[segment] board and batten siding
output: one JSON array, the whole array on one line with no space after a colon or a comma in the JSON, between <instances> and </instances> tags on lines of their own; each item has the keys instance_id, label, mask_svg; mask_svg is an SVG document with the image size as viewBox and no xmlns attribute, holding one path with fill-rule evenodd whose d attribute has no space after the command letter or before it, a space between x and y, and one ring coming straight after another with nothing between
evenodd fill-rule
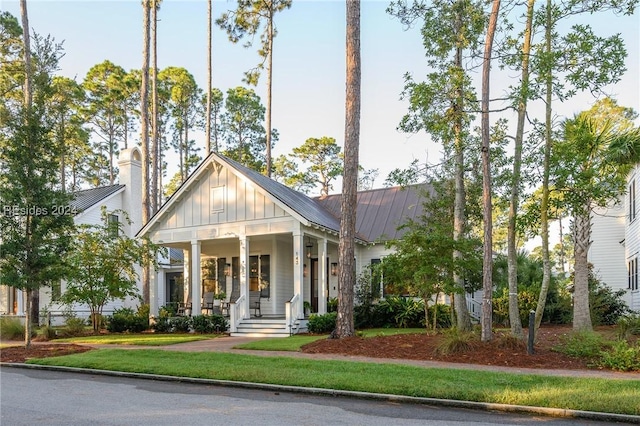
<instances>
[{"instance_id":1,"label":"board and batten siding","mask_svg":"<svg viewBox=\"0 0 640 426\"><path fill-rule=\"evenodd\" d=\"M238 177L225 167L214 167L207 170L199 180L191 185L191 190L179 195L182 199L177 202L162 223L160 229L173 229L204 225L239 222L276 218L290 216L285 211L266 197L249 182Z\"/></svg>"}]
</instances>

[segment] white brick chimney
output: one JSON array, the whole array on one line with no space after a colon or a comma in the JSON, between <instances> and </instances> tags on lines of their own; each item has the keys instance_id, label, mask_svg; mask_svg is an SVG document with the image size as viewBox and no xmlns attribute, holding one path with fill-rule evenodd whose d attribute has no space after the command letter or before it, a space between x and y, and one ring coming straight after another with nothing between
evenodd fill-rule
<instances>
[{"instance_id":1,"label":"white brick chimney","mask_svg":"<svg viewBox=\"0 0 640 426\"><path fill-rule=\"evenodd\" d=\"M127 211L132 222L131 228L124 222L124 232L132 238L142 227L142 207L141 203L142 187L142 173L141 152L136 146L131 148L123 149L120 153L118 162L119 172L119 183L125 185L125 190L123 194L123 210Z\"/></svg>"}]
</instances>

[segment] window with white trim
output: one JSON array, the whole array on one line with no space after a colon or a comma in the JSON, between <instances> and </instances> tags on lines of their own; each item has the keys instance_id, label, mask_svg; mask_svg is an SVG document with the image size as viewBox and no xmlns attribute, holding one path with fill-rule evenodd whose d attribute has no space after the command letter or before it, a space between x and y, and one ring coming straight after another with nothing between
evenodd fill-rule
<instances>
[{"instance_id":1,"label":"window with white trim","mask_svg":"<svg viewBox=\"0 0 640 426\"><path fill-rule=\"evenodd\" d=\"M629 221L631 222L635 220L636 216L636 180L634 176L629 186L629 199L628 197L629 205Z\"/></svg>"},{"instance_id":2,"label":"window with white trim","mask_svg":"<svg viewBox=\"0 0 640 426\"><path fill-rule=\"evenodd\" d=\"M633 290L638 290L639 283L638 280L638 258L636 257L628 262L628 289Z\"/></svg>"}]
</instances>

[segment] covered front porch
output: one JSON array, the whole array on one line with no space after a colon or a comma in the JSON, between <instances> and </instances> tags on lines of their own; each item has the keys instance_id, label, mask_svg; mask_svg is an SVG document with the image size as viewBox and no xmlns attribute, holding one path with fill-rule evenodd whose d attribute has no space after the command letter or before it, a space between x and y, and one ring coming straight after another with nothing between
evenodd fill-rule
<instances>
[{"instance_id":1,"label":"covered front porch","mask_svg":"<svg viewBox=\"0 0 640 426\"><path fill-rule=\"evenodd\" d=\"M333 295L337 284L337 240L321 233L301 227L295 232L263 233L248 235L237 230L224 232L221 236L170 243L157 241L165 246L184 250L184 267L181 275L156 273L152 283L152 315L157 315L161 307L172 304L178 308L178 314L191 315L218 313L228 317L231 335L288 335L306 331L306 319L310 313L326 313L328 298Z\"/></svg>"}]
</instances>

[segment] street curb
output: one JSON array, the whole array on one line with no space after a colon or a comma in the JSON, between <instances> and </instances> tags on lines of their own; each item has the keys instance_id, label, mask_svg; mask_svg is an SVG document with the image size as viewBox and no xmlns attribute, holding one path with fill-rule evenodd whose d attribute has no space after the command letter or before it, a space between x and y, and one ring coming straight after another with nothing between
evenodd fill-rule
<instances>
[{"instance_id":1,"label":"street curb","mask_svg":"<svg viewBox=\"0 0 640 426\"><path fill-rule=\"evenodd\" d=\"M195 384L201 384L295 393L326 396L345 397L383 401L470 409L486 411L498 411L515 413L543 415L553 417L583 419L611 422L621 422L633 424L640 424L640 416L554 408L502 404L407 396L388 394L293 386L245 382L226 380L193 378L139 373L134 373L104 370L16 363L0 363L0 367L6 367L22 369L43 370L110 376Z\"/></svg>"}]
</instances>

